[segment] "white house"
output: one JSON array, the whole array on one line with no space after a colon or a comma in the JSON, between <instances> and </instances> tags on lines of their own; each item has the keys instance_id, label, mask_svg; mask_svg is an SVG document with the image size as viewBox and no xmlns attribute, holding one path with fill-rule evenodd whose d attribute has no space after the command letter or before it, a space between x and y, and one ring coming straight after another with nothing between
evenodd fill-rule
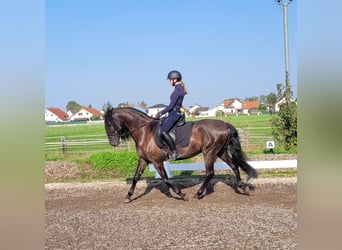
<instances>
[{"instance_id":1,"label":"white house","mask_svg":"<svg viewBox=\"0 0 342 250\"><path fill-rule=\"evenodd\" d=\"M224 109L224 113L233 115L234 114L240 113L242 110L242 102L236 99L232 100L227 100L223 102Z\"/></svg>"},{"instance_id":2,"label":"white house","mask_svg":"<svg viewBox=\"0 0 342 250\"><path fill-rule=\"evenodd\" d=\"M189 113L191 114L195 114L199 111L198 110L201 106L199 104L195 104L195 105L189 107Z\"/></svg>"},{"instance_id":3,"label":"white house","mask_svg":"<svg viewBox=\"0 0 342 250\"><path fill-rule=\"evenodd\" d=\"M286 98L285 97L283 98L279 101L276 103L275 104L275 110L273 111L278 112L280 111L280 107L282 103L283 105L286 101ZM291 102L296 102L292 99L290 99Z\"/></svg>"},{"instance_id":4,"label":"white house","mask_svg":"<svg viewBox=\"0 0 342 250\"><path fill-rule=\"evenodd\" d=\"M99 111L93 108L87 107L83 107L83 108L74 114L70 119L73 121L90 121L92 117L98 117L101 119L103 119L103 114Z\"/></svg>"},{"instance_id":5,"label":"white house","mask_svg":"<svg viewBox=\"0 0 342 250\"><path fill-rule=\"evenodd\" d=\"M157 104L153 106L152 106L147 109L148 115L152 117L155 117L157 113L167 107L167 105L163 104Z\"/></svg>"},{"instance_id":6,"label":"white house","mask_svg":"<svg viewBox=\"0 0 342 250\"><path fill-rule=\"evenodd\" d=\"M45 109L45 121L50 122L64 122L69 120L69 118L68 114L63 111L62 110L58 108L54 108L50 107Z\"/></svg>"},{"instance_id":7,"label":"white house","mask_svg":"<svg viewBox=\"0 0 342 250\"><path fill-rule=\"evenodd\" d=\"M247 102L242 102L242 114L248 114L246 115L255 114L260 114L259 108L259 104L260 105L258 101L245 101Z\"/></svg>"},{"instance_id":8,"label":"white house","mask_svg":"<svg viewBox=\"0 0 342 250\"><path fill-rule=\"evenodd\" d=\"M221 105L221 104L209 110L208 111L208 116L211 116L212 117L216 116L218 110L219 111L223 111L221 112L225 113L223 105Z\"/></svg>"}]
</instances>

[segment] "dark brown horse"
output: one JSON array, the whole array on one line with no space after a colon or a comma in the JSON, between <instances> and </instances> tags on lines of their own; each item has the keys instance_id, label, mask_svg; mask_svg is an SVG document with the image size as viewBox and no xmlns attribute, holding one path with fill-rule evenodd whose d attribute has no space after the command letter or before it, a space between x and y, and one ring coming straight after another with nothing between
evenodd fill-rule
<instances>
[{"instance_id":1,"label":"dark brown horse","mask_svg":"<svg viewBox=\"0 0 342 250\"><path fill-rule=\"evenodd\" d=\"M236 128L232 125L219 120L208 119L195 121L192 127L190 141L188 147L176 148L180 154L182 159L189 158L203 152L206 174L204 181L194 197L198 198L202 198L207 185L214 175L214 164L218 156L231 167L236 177L236 188L239 187L245 189L248 183L243 183L240 176L239 167L248 175L248 178L257 178L257 171L247 163L241 148L239 137ZM130 202L136 185L144 170L149 163L152 163L164 182L177 194L185 200L185 194L177 187L170 183L163 164L164 156L163 150L156 145L154 138L155 133L159 120L149 117L144 113L132 108L111 108L106 111L105 118L105 129L110 143L113 147L119 145L122 139L127 139L130 135L135 142L137 153L139 157L138 164L131 187L126 197L125 202Z\"/></svg>"}]
</instances>

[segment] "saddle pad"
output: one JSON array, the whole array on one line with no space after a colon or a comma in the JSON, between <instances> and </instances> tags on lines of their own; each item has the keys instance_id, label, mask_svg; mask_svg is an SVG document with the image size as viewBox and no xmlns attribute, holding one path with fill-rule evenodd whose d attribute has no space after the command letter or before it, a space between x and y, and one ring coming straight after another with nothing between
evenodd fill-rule
<instances>
[{"instance_id":1,"label":"saddle pad","mask_svg":"<svg viewBox=\"0 0 342 250\"><path fill-rule=\"evenodd\" d=\"M193 124L193 122L188 122L183 125L184 126L176 127L176 139L175 141L176 147L186 147L189 145L190 141L191 131Z\"/></svg>"},{"instance_id":2,"label":"saddle pad","mask_svg":"<svg viewBox=\"0 0 342 250\"><path fill-rule=\"evenodd\" d=\"M174 136L176 137L175 142L176 147L186 147L189 145L190 141L191 131L193 126L193 122L186 122L183 126L177 127L176 127ZM155 135L155 141L158 147L163 149L163 148L167 149L166 143L165 146L163 141L161 141L160 134L160 128L159 126L156 130ZM171 131L170 134L174 133L172 131L173 129L174 131L174 127Z\"/></svg>"}]
</instances>

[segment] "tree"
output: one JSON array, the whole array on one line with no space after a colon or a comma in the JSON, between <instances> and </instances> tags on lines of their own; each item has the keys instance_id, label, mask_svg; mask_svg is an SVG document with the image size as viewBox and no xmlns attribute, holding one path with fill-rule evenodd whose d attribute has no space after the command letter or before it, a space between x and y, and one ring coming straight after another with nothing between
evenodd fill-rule
<instances>
[{"instance_id":1,"label":"tree","mask_svg":"<svg viewBox=\"0 0 342 250\"><path fill-rule=\"evenodd\" d=\"M146 110L147 110L148 106L144 101L140 101L142 102L138 103L138 106Z\"/></svg>"},{"instance_id":2,"label":"tree","mask_svg":"<svg viewBox=\"0 0 342 250\"><path fill-rule=\"evenodd\" d=\"M275 106L275 104L277 101L277 97L275 93L270 93L270 94L266 96L267 104L268 104L269 112L272 114L274 110Z\"/></svg>"},{"instance_id":3,"label":"tree","mask_svg":"<svg viewBox=\"0 0 342 250\"><path fill-rule=\"evenodd\" d=\"M257 101L260 99L256 96L252 96L244 99L246 100L244 101Z\"/></svg>"},{"instance_id":4,"label":"tree","mask_svg":"<svg viewBox=\"0 0 342 250\"><path fill-rule=\"evenodd\" d=\"M69 110L74 113L77 112L82 109L82 106L75 101L69 101L66 106L66 110L68 111Z\"/></svg>"},{"instance_id":5,"label":"tree","mask_svg":"<svg viewBox=\"0 0 342 250\"><path fill-rule=\"evenodd\" d=\"M284 96L283 89L283 87L281 83L278 83L277 86L277 101L281 100Z\"/></svg>"},{"instance_id":6,"label":"tree","mask_svg":"<svg viewBox=\"0 0 342 250\"><path fill-rule=\"evenodd\" d=\"M272 121L273 127L273 133L276 139L281 142L285 150L289 150L297 146L297 106L295 102L286 102L280 106L280 110L278 116L273 117Z\"/></svg>"},{"instance_id":7,"label":"tree","mask_svg":"<svg viewBox=\"0 0 342 250\"><path fill-rule=\"evenodd\" d=\"M216 117L223 117L224 116L224 112L221 110L217 110L215 114Z\"/></svg>"}]
</instances>

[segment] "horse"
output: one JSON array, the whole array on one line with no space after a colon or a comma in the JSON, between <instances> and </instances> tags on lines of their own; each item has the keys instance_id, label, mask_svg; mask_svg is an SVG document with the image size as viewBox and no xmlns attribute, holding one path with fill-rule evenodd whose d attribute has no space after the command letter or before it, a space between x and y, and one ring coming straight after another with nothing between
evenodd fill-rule
<instances>
[{"instance_id":1,"label":"horse","mask_svg":"<svg viewBox=\"0 0 342 250\"><path fill-rule=\"evenodd\" d=\"M180 159L190 158L202 152L203 154L206 172L204 180L194 197L199 199L204 197L207 185L214 175L214 164L218 157L229 165L235 174L236 182L236 187L245 190L247 186L252 187L248 182L249 178L257 178L258 174L256 170L247 163L244 152L242 150L237 129L231 124L220 120L210 119L203 119L194 122L190 132L190 140L188 146L184 147L178 147L177 149L180 154ZM132 184L125 198L126 203L131 202L136 185L148 164L152 163L166 185L183 200L187 200L186 195L176 186L170 183L166 172L164 168L164 162L165 156L163 151L156 143L154 139L155 133L158 126L159 120L151 117L144 113L134 108L125 107L113 108L106 109L104 123L105 129L110 145L117 146L124 140L130 137L134 140L138 157L138 164L133 179ZM240 168L247 174L247 182L242 182L239 169Z\"/></svg>"}]
</instances>

